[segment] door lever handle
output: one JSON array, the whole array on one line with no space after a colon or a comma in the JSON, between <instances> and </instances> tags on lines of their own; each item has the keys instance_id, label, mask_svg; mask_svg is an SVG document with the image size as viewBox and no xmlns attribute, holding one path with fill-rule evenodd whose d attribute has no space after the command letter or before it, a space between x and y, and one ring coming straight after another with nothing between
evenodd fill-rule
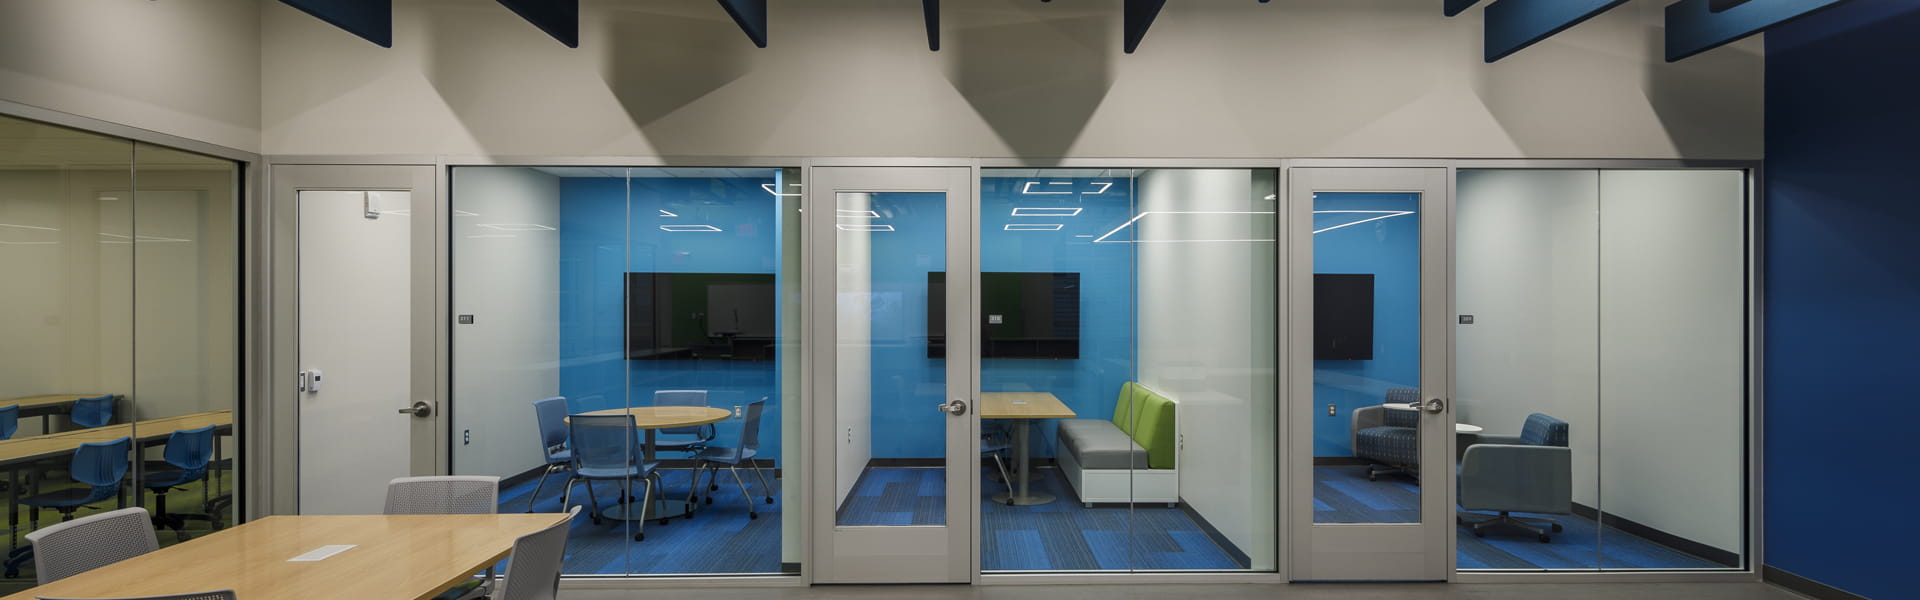
<instances>
[{"instance_id":1,"label":"door lever handle","mask_svg":"<svg viewBox=\"0 0 1920 600\"><path fill-rule=\"evenodd\" d=\"M1423 405L1415 405L1428 413L1442 413L1445 409L1445 403L1442 399L1436 398L1431 398Z\"/></svg>"},{"instance_id":2,"label":"door lever handle","mask_svg":"<svg viewBox=\"0 0 1920 600\"><path fill-rule=\"evenodd\" d=\"M954 399L947 403L940 404L936 406L937 410L953 415L961 415L965 414L967 407L966 403L960 399Z\"/></svg>"},{"instance_id":3,"label":"door lever handle","mask_svg":"<svg viewBox=\"0 0 1920 600\"><path fill-rule=\"evenodd\" d=\"M398 409L398 414L409 414L416 417L428 417L432 415L432 406L428 403L424 401L417 401L407 408Z\"/></svg>"}]
</instances>

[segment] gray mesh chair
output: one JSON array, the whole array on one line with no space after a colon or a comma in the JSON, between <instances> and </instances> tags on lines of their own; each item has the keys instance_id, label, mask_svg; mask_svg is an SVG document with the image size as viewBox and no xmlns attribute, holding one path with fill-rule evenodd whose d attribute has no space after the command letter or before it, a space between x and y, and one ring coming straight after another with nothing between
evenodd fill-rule
<instances>
[{"instance_id":1,"label":"gray mesh chair","mask_svg":"<svg viewBox=\"0 0 1920 600\"><path fill-rule=\"evenodd\" d=\"M520 537L514 543L506 574L499 588L501 593L494 597L498 600L552 600L556 599L569 529L582 507L575 506L568 513L568 518L544 530Z\"/></svg>"},{"instance_id":2,"label":"gray mesh chair","mask_svg":"<svg viewBox=\"0 0 1920 600\"><path fill-rule=\"evenodd\" d=\"M710 425L664 428L657 431L655 445L657 451L696 452L714 439L715 435L714 426ZM704 390L657 390L654 395L654 406L709 407L708 391Z\"/></svg>"},{"instance_id":3,"label":"gray mesh chair","mask_svg":"<svg viewBox=\"0 0 1920 600\"><path fill-rule=\"evenodd\" d=\"M413 514L493 514L498 512L498 496L499 478L494 476L429 476L396 478L389 482L384 513L390 515Z\"/></svg>"},{"instance_id":4,"label":"gray mesh chair","mask_svg":"<svg viewBox=\"0 0 1920 600\"><path fill-rule=\"evenodd\" d=\"M35 596L39 600L238 600L234 592L228 589L219 591L197 592L181 594L104 599L73 599L42 596Z\"/></svg>"},{"instance_id":5,"label":"gray mesh chair","mask_svg":"<svg viewBox=\"0 0 1920 600\"><path fill-rule=\"evenodd\" d=\"M158 544L150 513L142 507L116 510L76 519L37 530L26 535L33 548L37 583L43 585L157 550Z\"/></svg>"}]
</instances>

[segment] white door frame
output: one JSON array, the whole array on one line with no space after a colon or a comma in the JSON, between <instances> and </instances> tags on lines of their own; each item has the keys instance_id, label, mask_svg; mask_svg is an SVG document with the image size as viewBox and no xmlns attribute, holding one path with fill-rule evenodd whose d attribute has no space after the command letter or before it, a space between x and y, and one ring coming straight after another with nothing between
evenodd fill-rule
<instances>
[{"instance_id":1,"label":"white door frame","mask_svg":"<svg viewBox=\"0 0 1920 600\"><path fill-rule=\"evenodd\" d=\"M815 167L807 175L803 227L806 235L804 265L808 329L804 336L812 408L808 428L812 445L807 518L811 530L807 569L812 583L894 583L971 582L978 576L977 555L978 475L977 312L972 291L978 284L973 198L975 171L967 167ZM946 418L947 518L945 526L861 527L837 525L836 429L837 274L836 195L840 192L934 192L946 194L946 270L950 275L947 288L947 399L967 402L966 413Z\"/></svg>"},{"instance_id":2,"label":"white door frame","mask_svg":"<svg viewBox=\"0 0 1920 600\"><path fill-rule=\"evenodd\" d=\"M1420 464L1451 465L1454 445L1451 376L1452 329L1447 318L1453 313L1452 274L1452 208L1448 168L1295 168L1288 169L1285 238L1290 256L1287 266L1289 298L1285 409L1298 414L1315 408L1312 327L1313 252L1312 201L1314 192L1419 192L1420 310L1420 388L1423 400L1440 402L1440 412L1422 414L1420 426ZM1289 488L1288 509L1291 580L1448 580L1452 576L1454 477L1448 476L1425 477L1422 481L1419 523L1371 524L1314 524L1314 471L1312 446L1315 419L1286 419Z\"/></svg>"},{"instance_id":3,"label":"white door frame","mask_svg":"<svg viewBox=\"0 0 1920 600\"><path fill-rule=\"evenodd\" d=\"M301 165L273 164L269 175L272 252L271 260L272 368L269 379L271 411L271 468L261 475L271 478L267 514L294 514L298 512L299 459L298 396L298 251L297 192L305 190L407 190L411 192L411 283L411 399L432 405L432 418L413 418L409 464L412 475L442 474L447 461L445 403L438 397L446 359L444 315L446 311L444 233L447 229L445 210L441 211L437 168L429 165ZM392 418L412 418L395 413Z\"/></svg>"}]
</instances>

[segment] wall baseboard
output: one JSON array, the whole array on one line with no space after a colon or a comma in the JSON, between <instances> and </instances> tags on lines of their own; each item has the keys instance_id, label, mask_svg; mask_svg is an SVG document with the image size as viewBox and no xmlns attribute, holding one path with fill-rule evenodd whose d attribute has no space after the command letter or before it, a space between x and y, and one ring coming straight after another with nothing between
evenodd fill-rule
<instances>
[{"instance_id":1,"label":"wall baseboard","mask_svg":"<svg viewBox=\"0 0 1920 600\"><path fill-rule=\"evenodd\" d=\"M1738 568L1741 562L1738 553L1722 549L1676 535L1609 513L1605 513L1583 504L1573 503L1573 511L1575 515L1593 520L1607 526L1611 526L1624 532L1685 553L1731 568Z\"/></svg>"},{"instance_id":2,"label":"wall baseboard","mask_svg":"<svg viewBox=\"0 0 1920 600\"><path fill-rule=\"evenodd\" d=\"M1819 600L1870 600L1865 597L1768 565L1762 568L1763 580L1803 595Z\"/></svg>"}]
</instances>

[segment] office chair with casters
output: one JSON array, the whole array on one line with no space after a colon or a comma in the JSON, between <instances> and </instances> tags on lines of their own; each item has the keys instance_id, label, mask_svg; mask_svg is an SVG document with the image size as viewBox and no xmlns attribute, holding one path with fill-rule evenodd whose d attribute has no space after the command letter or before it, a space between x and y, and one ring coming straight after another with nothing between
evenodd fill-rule
<instances>
[{"instance_id":1,"label":"office chair with casters","mask_svg":"<svg viewBox=\"0 0 1920 600\"><path fill-rule=\"evenodd\" d=\"M72 406L69 419L76 425L83 428L91 428L103 426L112 422L114 410L114 396L110 394L96 397L78 399Z\"/></svg>"},{"instance_id":2,"label":"office chair with casters","mask_svg":"<svg viewBox=\"0 0 1920 600\"><path fill-rule=\"evenodd\" d=\"M672 451L693 453L714 439L716 433L712 424L667 428L657 430L655 438L656 451ZM708 407L708 392L704 390L659 390L654 393L654 406Z\"/></svg>"},{"instance_id":3,"label":"office chair with casters","mask_svg":"<svg viewBox=\"0 0 1920 600\"><path fill-rule=\"evenodd\" d=\"M1011 451L1012 444L1007 434L1002 430L992 430L981 433L981 455L992 457L1002 481L1006 483L1011 491L1014 487L1017 481L1016 477L1009 471L1003 455ZM1013 499L1010 495L1005 504L1013 506Z\"/></svg>"},{"instance_id":4,"label":"office chair with casters","mask_svg":"<svg viewBox=\"0 0 1920 600\"><path fill-rule=\"evenodd\" d=\"M639 507L627 509L643 511L638 516L644 517L646 508L650 507L658 478L657 462L645 462L641 444L635 440L636 420L632 414L603 415L579 415L569 416L569 438L573 454L572 473L566 483L562 506L571 506L571 495L576 481L586 481L589 494L588 513L593 523L601 524L602 516L592 484L596 480L619 480L621 487L620 502L626 502L632 495L632 480L641 479L646 487ZM644 541L644 518L636 518L639 523L634 541ZM669 520L662 518L659 524L666 525Z\"/></svg>"},{"instance_id":5,"label":"office chair with casters","mask_svg":"<svg viewBox=\"0 0 1920 600\"><path fill-rule=\"evenodd\" d=\"M53 508L62 514L62 523L74 521L74 512L83 506L120 495L122 485L130 466L128 455L132 446L131 437L122 437L116 440L105 442L86 443L75 449L69 469L69 476L84 487L65 488L17 499L17 503L32 507L30 514L32 526L37 529L41 508ZM13 550L0 568L0 573L9 578L17 576L19 567L34 556L33 545ZM34 535L29 533L28 540L34 540ZM10 527L14 525L10 516Z\"/></svg>"},{"instance_id":6,"label":"office chair with casters","mask_svg":"<svg viewBox=\"0 0 1920 600\"><path fill-rule=\"evenodd\" d=\"M1567 514L1572 512L1571 452L1569 447L1568 424L1545 414L1536 413L1529 416L1519 436L1483 435L1462 454L1459 470L1458 502L1461 509L1468 511L1492 511L1499 515L1472 522L1466 517L1483 515L1457 515L1457 523L1469 526L1474 535L1482 537L1493 531L1515 531L1535 536L1543 543L1551 542L1550 532L1562 532L1562 525L1547 518L1514 516L1510 513Z\"/></svg>"},{"instance_id":7,"label":"office chair with casters","mask_svg":"<svg viewBox=\"0 0 1920 600\"><path fill-rule=\"evenodd\" d=\"M158 544L149 513L145 509L136 507L105 512L54 525L29 533L26 537L31 543L37 585L43 585L157 550Z\"/></svg>"},{"instance_id":8,"label":"office chair with casters","mask_svg":"<svg viewBox=\"0 0 1920 600\"><path fill-rule=\"evenodd\" d=\"M218 591L198 592L152 596L94 599L90 600L238 600L233 590L220 590ZM59 598L46 596L36 596L36 600L89 600L84 599Z\"/></svg>"},{"instance_id":9,"label":"office chair with casters","mask_svg":"<svg viewBox=\"0 0 1920 600\"><path fill-rule=\"evenodd\" d=\"M11 439L18 429L18 420L20 408L17 404L0 408L0 440Z\"/></svg>"},{"instance_id":10,"label":"office chair with casters","mask_svg":"<svg viewBox=\"0 0 1920 600\"><path fill-rule=\"evenodd\" d=\"M423 476L395 478L388 484L384 513L390 515L452 514L494 514L498 512L498 498L499 476Z\"/></svg>"},{"instance_id":11,"label":"office chair with casters","mask_svg":"<svg viewBox=\"0 0 1920 600\"><path fill-rule=\"evenodd\" d=\"M738 473L737 467L744 464L753 470L766 492L765 503L773 504L772 489L754 461L757 451L759 430L767 398L763 398L749 404L744 410L744 418L738 443L730 447L708 445L693 455L695 463L693 483L687 502L689 510L694 506L694 496L699 489L699 477L703 471L711 471L705 504L712 504L712 492L718 490L716 464L726 465L742 492L748 507L750 520L758 518L753 506L752 496L743 480Z\"/></svg>"},{"instance_id":12,"label":"office chair with casters","mask_svg":"<svg viewBox=\"0 0 1920 600\"><path fill-rule=\"evenodd\" d=\"M566 519L544 530L519 537L515 542L507 566L507 574L496 600L555 600L561 574L568 532L574 518L580 511L580 507L571 507Z\"/></svg>"},{"instance_id":13,"label":"office chair with casters","mask_svg":"<svg viewBox=\"0 0 1920 600\"><path fill-rule=\"evenodd\" d=\"M528 501L526 513L532 513L538 496L547 480L554 473L568 472L572 461L571 451L568 445L568 427L566 421L569 411L566 398L557 396L533 402L546 467Z\"/></svg>"},{"instance_id":14,"label":"office chair with casters","mask_svg":"<svg viewBox=\"0 0 1920 600\"><path fill-rule=\"evenodd\" d=\"M163 461L146 461L142 485L155 495L156 513L153 517L156 528L165 527L173 530L178 540L183 541L190 537L183 530L186 520L203 520L213 524L216 518L210 514L173 514L167 510L168 492L182 485L196 481L206 482L215 436L215 426L210 425L199 429L171 432L163 451Z\"/></svg>"}]
</instances>

